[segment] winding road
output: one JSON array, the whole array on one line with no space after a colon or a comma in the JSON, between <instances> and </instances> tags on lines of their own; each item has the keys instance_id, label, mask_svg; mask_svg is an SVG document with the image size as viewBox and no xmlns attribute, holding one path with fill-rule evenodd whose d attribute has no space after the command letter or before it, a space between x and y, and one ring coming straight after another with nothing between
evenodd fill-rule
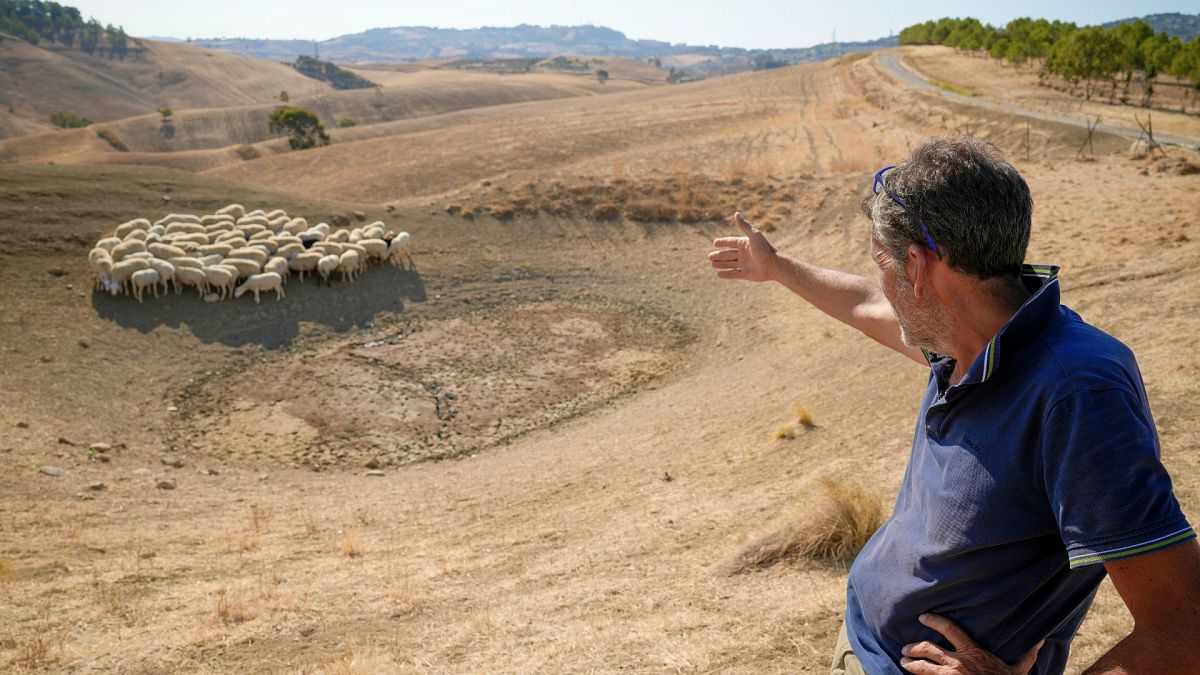
<instances>
[{"instance_id":1,"label":"winding road","mask_svg":"<svg viewBox=\"0 0 1200 675\"><path fill-rule=\"evenodd\" d=\"M923 78L920 74L901 61L900 56L896 54L881 54L877 60L892 74L903 82L920 90L937 94L948 100L990 110L1064 124L1086 129L1089 125L1086 121L1072 117L964 95L945 90ZM1200 140L1175 135L1155 134L1154 139L1161 144L1177 146L1191 150L1200 151ZM1139 138L1143 133L1139 130L1099 123L1095 130L1134 139Z\"/></svg>"}]
</instances>

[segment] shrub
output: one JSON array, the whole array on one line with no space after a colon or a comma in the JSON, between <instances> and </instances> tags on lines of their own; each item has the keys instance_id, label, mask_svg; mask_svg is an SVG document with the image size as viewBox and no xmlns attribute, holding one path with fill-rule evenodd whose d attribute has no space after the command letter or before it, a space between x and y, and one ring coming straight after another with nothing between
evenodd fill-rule
<instances>
[{"instance_id":1,"label":"shrub","mask_svg":"<svg viewBox=\"0 0 1200 675\"><path fill-rule=\"evenodd\" d=\"M619 217L620 213L620 209L615 203L609 202L602 202L595 205L591 210L590 215L593 220L613 220Z\"/></svg>"},{"instance_id":2,"label":"shrub","mask_svg":"<svg viewBox=\"0 0 1200 675\"><path fill-rule=\"evenodd\" d=\"M50 122L55 125L62 128L81 128L91 125L93 122L89 119L67 112L54 112L49 117Z\"/></svg>"},{"instance_id":3,"label":"shrub","mask_svg":"<svg viewBox=\"0 0 1200 675\"><path fill-rule=\"evenodd\" d=\"M104 128L96 129L96 135L100 138L104 140L112 147L116 150L122 152L128 152L129 148L125 142L111 130Z\"/></svg>"},{"instance_id":4,"label":"shrub","mask_svg":"<svg viewBox=\"0 0 1200 675\"><path fill-rule=\"evenodd\" d=\"M870 490L858 484L850 484L825 477L820 480L823 496L814 508L805 509L800 515L785 520L774 531L749 541L728 561L718 566L716 572L731 575L772 566L781 562L796 562L803 559L844 563L851 562L870 537L883 524L884 512L882 500L877 491Z\"/></svg>"},{"instance_id":5,"label":"shrub","mask_svg":"<svg viewBox=\"0 0 1200 675\"><path fill-rule=\"evenodd\" d=\"M515 212L513 208L500 202L494 202L489 209L489 214L493 217L500 220L510 220L515 216Z\"/></svg>"},{"instance_id":6,"label":"shrub","mask_svg":"<svg viewBox=\"0 0 1200 675\"><path fill-rule=\"evenodd\" d=\"M260 151L252 145L248 144L244 144L237 147L234 151L239 158L243 160L253 160L261 157Z\"/></svg>"},{"instance_id":7,"label":"shrub","mask_svg":"<svg viewBox=\"0 0 1200 675\"><path fill-rule=\"evenodd\" d=\"M160 113L161 117L165 120L173 116L173 109L167 107L155 109Z\"/></svg>"},{"instance_id":8,"label":"shrub","mask_svg":"<svg viewBox=\"0 0 1200 675\"><path fill-rule=\"evenodd\" d=\"M344 117L339 120L338 125L339 128L348 128L356 126L357 122L352 118Z\"/></svg>"},{"instance_id":9,"label":"shrub","mask_svg":"<svg viewBox=\"0 0 1200 675\"><path fill-rule=\"evenodd\" d=\"M313 147L317 145L327 145L330 139L317 115L310 111L302 108L286 106L282 106L271 112L268 119L270 133L280 134L287 133L289 146L293 149L304 149Z\"/></svg>"},{"instance_id":10,"label":"shrub","mask_svg":"<svg viewBox=\"0 0 1200 675\"><path fill-rule=\"evenodd\" d=\"M643 222L669 222L676 219L677 213L674 207L662 200L644 200L633 201L626 207L626 217L631 220Z\"/></svg>"}]
</instances>

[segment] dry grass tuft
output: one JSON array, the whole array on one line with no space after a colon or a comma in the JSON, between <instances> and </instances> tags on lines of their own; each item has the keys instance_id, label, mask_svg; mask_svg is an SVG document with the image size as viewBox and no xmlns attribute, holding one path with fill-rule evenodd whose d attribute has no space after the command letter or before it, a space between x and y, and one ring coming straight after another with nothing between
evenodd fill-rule
<instances>
[{"instance_id":1,"label":"dry grass tuft","mask_svg":"<svg viewBox=\"0 0 1200 675\"><path fill-rule=\"evenodd\" d=\"M233 594L227 589L220 589L215 610L218 621L223 625L239 624L254 619L257 615L252 599L242 594Z\"/></svg>"},{"instance_id":2,"label":"dry grass tuft","mask_svg":"<svg viewBox=\"0 0 1200 675\"><path fill-rule=\"evenodd\" d=\"M783 521L776 529L747 543L728 561L715 568L718 574L733 575L769 567L782 562L796 563L804 560L849 563L884 521L884 511L881 498L877 493L857 484L845 483L826 477L821 479L822 498L815 506Z\"/></svg>"},{"instance_id":3,"label":"dry grass tuft","mask_svg":"<svg viewBox=\"0 0 1200 675\"><path fill-rule=\"evenodd\" d=\"M351 558L359 557L365 554L365 548L357 532L353 530L347 530L338 541L336 547L337 552L342 555Z\"/></svg>"},{"instance_id":4,"label":"dry grass tuft","mask_svg":"<svg viewBox=\"0 0 1200 675\"><path fill-rule=\"evenodd\" d=\"M800 404L796 404L794 408L795 416L795 420L782 425L776 429L772 436L772 440L789 440L797 437L800 430L809 431L814 430L816 426L812 412L809 408Z\"/></svg>"},{"instance_id":5,"label":"dry grass tuft","mask_svg":"<svg viewBox=\"0 0 1200 675\"><path fill-rule=\"evenodd\" d=\"M262 156L260 151L252 145L247 144L243 144L234 149L234 153L242 160L247 161L260 158Z\"/></svg>"}]
</instances>

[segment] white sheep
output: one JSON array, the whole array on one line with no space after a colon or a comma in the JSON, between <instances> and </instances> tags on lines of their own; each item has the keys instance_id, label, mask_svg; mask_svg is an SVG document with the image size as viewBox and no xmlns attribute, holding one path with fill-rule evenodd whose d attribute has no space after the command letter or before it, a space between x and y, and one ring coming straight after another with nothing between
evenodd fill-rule
<instances>
[{"instance_id":1,"label":"white sheep","mask_svg":"<svg viewBox=\"0 0 1200 675\"><path fill-rule=\"evenodd\" d=\"M323 280L329 285L329 278L331 274L337 270L339 263L339 259L338 255L329 254L321 257L318 261L317 266L317 270Z\"/></svg>"},{"instance_id":2,"label":"white sheep","mask_svg":"<svg viewBox=\"0 0 1200 675\"><path fill-rule=\"evenodd\" d=\"M149 261L151 266L159 275L159 284L163 286L164 295L168 290L168 283L174 286L176 294L180 293L179 287L176 281L176 270L174 266L167 261L152 257ZM157 298L157 289L155 293Z\"/></svg>"},{"instance_id":3,"label":"white sheep","mask_svg":"<svg viewBox=\"0 0 1200 675\"><path fill-rule=\"evenodd\" d=\"M144 289L148 287L152 288L155 297L158 297L157 286L159 279L159 273L153 269L142 269L132 273L130 279L133 294L140 304L142 301L142 293Z\"/></svg>"},{"instance_id":4,"label":"white sheep","mask_svg":"<svg viewBox=\"0 0 1200 675\"><path fill-rule=\"evenodd\" d=\"M275 255L288 259L299 253L303 253L305 249L303 245L299 243L290 243L279 247L275 252Z\"/></svg>"},{"instance_id":5,"label":"white sheep","mask_svg":"<svg viewBox=\"0 0 1200 675\"><path fill-rule=\"evenodd\" d=\"M287 217L287 214L285 210L278 208L266 213L265 216L270 220L274 220L281 217Z\"/></svg>"},{"instance_id":6,"label":"white sheep","mask_svg":"<svg viewBox=\"0 0 1200 675\"><path fill-rule=\"evenodd\" d=\"M119 262L131 254L139 252L146 252L146 246L142 241L136 240L123 241L120 245L115 246L110 252L112 258L114 262Z\"/></svg>"},{"instance_id":7,"label":"white sheep","mask_svg":"<svg viewBox=\"0 0 1200 675\"><path fill-rule=\"evenodd\" d=\"M176 223L190 223L200 225L200 218L192 214L185 214L171 213L154 223L155 226L161 225L166 226Z\"/></svg>"},{"instance_id":8,"label":"white sheep","mask_svg":"<svg viewBox=\"0 0 1200 675\"><path fill-rule=\"evenodd\" d=\"M198 269L202 269L205 267L205 263L198 258L187 256L181 257L172 257L167 259L177 270L184 267Z\"/></svg>"},{"instance_id":9,"label":"white sheep","mask_svg":"<svg viewBox=\"0 0 1200 675\"><path fill-rule=\"evenodd\" d=\"M358 242L359 246L366 250L367 259L370 263L376 261L383 262L388 258L388 243L380 239L373 239L367 238Z\"/></svg>"},{"instance_id":10,"label":"white sheep","mask_svg":"<svg viewBox=\"0 0 1200 675\"><path fill-rule=\"evenodd\" d=\"M271 256L260 248L247 246L232 250L225 258L241 258L256 261L261 267Z\"/></svg>"},{"instance_id":11,"label":"white sheep","mask_svg":"<svg viewBox=\"0 0 1200 675\"><path fill-rule=\"evenodd\" d=\"M227 255L235 248L231 245L223 242L200 246L197 252L203 256L215 254L221 255L222 257Z\"/></svg>"},{"instance_id":12,"label":"white sheep","mask_svg":"<svg viewBox=\"0 0 1200 675\"><path fill-rule=\"evenodd\" d=\"M94 284L95 288L103 288L105 280L111 278L111 273L113 262L110 253L105 249L97 247L93 249L89 252L89 265L94 277Z\"/></svg>"},{"instance_id":13,"label":"white sheep","mask_svg":"<svg viewBox=\"0 0 1200 675\"><path fill-rule=\"evenodd\" d=\"M256 304L260 301L259 296L260 292L274 290L277 295L277 301L282 299L284 295L282 284L282 280L279 274L268 272L266 273L256 274L250 277L235 290L235 297L240 297L248 290L254 293Z\"/></svg>"},{"instance_id":14,"label":"white sheep","mask_svg":"<svg viewBox=\"0 0 1200 675\"><path fill-rule=\"evenodd\" d=\"M207 286L209 291L217 290L222 300L226 298L235 285L238 278L238 270L222 265L204 268L204 272Z\"/></svg>"},{"instance_id":15,"label":"white sheep","mask_svg":"<svg viewBox=\"0 0 1200 675\"><path fill-rule=\"evenodd\" d=\"M339 256L338 268L341 272L343 281L350 280L352 282L359 272L360 259L359 252L348 249Z\"/></svg>"},{"instance_id":16,"label":"white sheep","mask_svg":"<svg viewBox=\"0 0 1200 675\"><path fill-rule=\"evenodd\" d=\"M281 257L272 257L262 268L264 273L269 272L279 274L285 284L290 274L288 259Z\"/></svg>"},{"instance_id":17,"label":"white sheep","mask_svg":"<svg viewBox=\"0 0 1200 675\"><path fill-rule=\"evenodd\" d=\"M245 215L245 209L242 205L234 203L220 209L218 209L214 214L218 216L225 215L229 215L235 218L239 218Z\"/></svg>"},{"instance_id":18,"label":"white sheep","mask_svg":"<svg viewBox=\"0 0 1200 675\"><path fill-rule=\"evenodd\" d=\"M145 248L156 257L164 259L168 259L176 257L187 257L187 253L184 249L164 243L151 243Z\"/></svg>"},{"instance_id":19,"label":"white sheep","mask_svg":"<svg viewBox=\"0 0 1200 675\"><path fill-rule=\"evenodd\" d=\"M254 260L242 258L228 257L222 263L222 265L232 267L237 270L240 278L247 278L261 272L261 264Z\"/></svg>"},{"instance_id":20,"label":"white sheep","mask_svg":"<svg viewBox=\"0 0 1200 675\"><path fill-rule=\"evenodd\" d=\"M219 225L228 223L231 227L236 218L230 214L219 214L203 215L200 219L200 224L206 226L206 227Z\"/></svg>"},{"instance_id":21,"label":"white sheep","mask_svg":"<svg viewBox=\"0 0 1200 675\"><path fill-rule=\"evenodd\" d=\"M132 232L138 230L146 230L151 227L150 220L143 218L137 218L118 225L115 229L114 236L121 239L125 239Z\"/></svg>"},{"instance_id":22,"label":"white sheep","mask_svg":"<svg viewBox=\"0 0 1200 675\"><path fill-rule=\"evenodd\" d=\"M315 270L320 259L322 257L320 253L305 252L303 253L298 253L289 260L289 269L298 273L299 280L303 282L305 272L311 272Z\"/></svg>"},{"instance_id":23,"label":"white sheep","mask_svg":"<svg viewBox=\"0 0 1200 675\"><path fill-rule=\"evenodd\" d=\"M261 209L255 209L255 210L245 213L243 217L266 217L266 212Z\"/></svg>"},{"instance_id":24,"label":"white sheep","mask_svg":"<svg viewBox=\"0 0 1200 675\"><path fill-rule=\"evenodd\" d=\"M411 254L411 236L406 232L400 232L393 237L390 241L388 255L393 267L399 266L403 269L401 262L401 256L407 258L409 265L409 269L415 269Z\"/></svg>"},{"instance_id":25,"label":"white sheep","mask_svg":"<svg viewBox=\"0 0 1200 675\"><path fill-rule=\"evenodd\" d=\"M114 237L106 237L99 240L96 245L96 248L104 249L111 253L112 249L114 248L122 242L121 238L113 236Z\"/></svg>"},{"instance_id":26,"label":"white sheep","mask_svg":"<svg viewBox=\"0 0 1200 675\"><path fill-rule=\"evenodd\" d=\"M202 268L190 267L176 267L175 272L175 276L177 287L182 286L190 286L197 289L201 297L208 293L208 287L206 270Z\"/></svg>"},{"instance_id":27,"label":"white sheep","mask_svg":"<svg viewBox=\"0 0 1200 675\"><path fill-rule=\"evenodd\" d=\"M165 234L179 233L184 234L189 234L198 233L203 234L207 232L206 226L198 223L177 221L173 221L165 226Z\"/></svg>"},{"instance_id":28,"label":"white sheep","mask_svg":"<svg viewBox=\"0 0 1200 675\"><path fill-rule=\"evenodd\" d=\"M134 230L124 237L124 241L138 241L145 242L149 235L149 233L145 230Z\"/></svg>"},{"instance_id":29,"label":"white sheep","mask_svg":"<svg viewBox=\"0 0 1200 675\"><path fill-rule=\"evenodd\" d=\"M329 234L326 240L340 243L349 242L350 232L345 229L339 229Z\"/></svg>"}]
</instances>

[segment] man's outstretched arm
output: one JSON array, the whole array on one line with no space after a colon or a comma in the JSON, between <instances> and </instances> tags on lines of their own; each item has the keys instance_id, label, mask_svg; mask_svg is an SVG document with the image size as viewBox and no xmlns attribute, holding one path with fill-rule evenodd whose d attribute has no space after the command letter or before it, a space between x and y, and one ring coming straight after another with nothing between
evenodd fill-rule
<instances>
[{"instance_id":1,"label":"man's outstretched arm","mask_svg":"<svg viewBox=\"0 0 1200 675\"><path fill-rule=\"evenodd\" d=\"M710 262L720 278L753 281L776 281L830 316L859 330L873 339L925 365L926 361L921 351L902 342L899 324L891 307L875 279L813 265L780 253L771 245L763 234L737 213L734 220L744 236L717 238L712 245L717 249L709 254Z\"/></svg>"}]
</instances>

